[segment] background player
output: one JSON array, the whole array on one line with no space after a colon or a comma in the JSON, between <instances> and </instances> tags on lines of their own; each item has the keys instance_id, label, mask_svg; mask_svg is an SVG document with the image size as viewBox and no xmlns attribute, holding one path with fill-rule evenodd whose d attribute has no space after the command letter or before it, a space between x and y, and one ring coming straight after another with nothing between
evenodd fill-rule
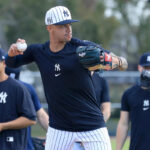
<instances>
[{"instance_id":1,"label":"background player","mask_svg":"<svg viewBox=\"0 0 150 150\"><path fill-rule=\"evenodd\" d=\"M141 73L140 81L140 85L135 85L125 91L122 98L120 119L118 124L117 133L117 150L121 150L125 142L126 138L128 134L129 124L131 120L131 135L130 150L148 150L150 146L150 141L149 143L150 135L150 129L149 131L150 123L150 74L150 52L143 54L140 59L138 69Z\"/></svg>"},{"instance_id":2,"label":"background player","mask_svg":"<svg viewBox=\"0 0 150 150\"><path fill-rule=\"evenodd\" d=\"M19 82L25 85L24 86L28 89L28 90L31 96L32 101L34 105L34 108L36 112L37 119L42 128L47 131L48 128L49 118L47 114L43 108L42 107L40 101L34 88L29 84L22 81ZM18 80L19 80L19 79L21 68L10 68L6 67L5 71L7 75L8 75ZM27 146L27 150L34 150L34 146L31 136L31 127L28 127L28 133Z\"/></svg>"},{"instance_id":3,"label":"background player","mask_svg":"<svg viewBox=\"0 0 150 150\"><path fill-rule=\"evenodd\" d=\"M105 122L108 120L111 114L111 106L110 102L109 89L108 84L106 79L100 76L98 72L92 72L92 78L96 94L96 97L97 103L101 110L103 114ZM82 143L75 143L73 149L74 150L84 150L83 145L82 147Z\"/></svg>"},{"instance_id":4,"label":"background player","mask_svg":"<svg viewBox=\"0 0 150 150\"><path fill-rule=\"evenodd\" d=\"M0 149L3 150L26 150L27 144L27 128L25 127L35 124L35 116L36 116L33 105L30 95L24 86L23 86L15 80L9 77L5 74L5 60L4 53L0 48Z\"/></svg>"},{"instance_id":5,"label":"background player","mask_svg":"<svg viewBox=\"0 0 150 150\"><path fill-rule=\"evenodd\" d=\"M76 53L76 49L80 46L84 46L93 45L94 43L90 42L86 42L78 39L72 38L72 30L71 23L78 21L73 19L72 21L70 11L66 7L60 6L55 7L47 11L45 18L45 22L49 35L50 41L48 41L44 44L36 44L30 45L24 53L19 51L18 50L16 43L12 44L8 52L7 61L7 65L10 67L17 67L21 65L27 64L35 61L39 68L42 78L45 93L48 104L50 121L46 142L46 150L61 150L59 149L69 150L76 141L82 142L85 148L86 149L90 150L92 146L93 150L110 150L111 148L110 141L104 119L102 114L96 102L96 96L94 90L93 84L91 78L90 71L82 66L79 61ZM127 63L125 59L117 56L112 58L111 54L108 60L112 60L112 65L110 68L112 69L117 67L127 69ZM93 59L99 64L94 64L95 69L100 66L99 63L105 57L100 57L99 50L97 54L93 55ZM17 42L26 42L22 39L18 39ZM93 66L92 61L90 64L92 68ZM100 45L98 49L103 49ZM94 53L96 51L89 51Z\"/></svg>"},{"instance_id":6,"label":"background player","mask_svg":"<svg viewBox=\"0 0 150 150\"><path fill-rule=\"evenodd\" d=\"M96 94L96 99L99 106L100 107L104 117L105 122L110 118L111 112L111 105L110 100L109 89L107 81L105 78L100 76L98 72L94 72L94 75L93 73L92 78Z\"/></svg>"}]
</instances>

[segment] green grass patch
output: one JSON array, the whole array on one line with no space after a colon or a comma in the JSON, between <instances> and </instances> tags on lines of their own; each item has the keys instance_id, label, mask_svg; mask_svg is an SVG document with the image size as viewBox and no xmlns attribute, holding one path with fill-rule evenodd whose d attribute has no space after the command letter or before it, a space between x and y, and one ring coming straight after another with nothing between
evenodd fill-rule
<instances>
[{"instance_id":1,"label":"green grass patch","mask_svg":"<svg viewBox=\"0 0 150 150\"><path fill-rule=\"evenodd\" d=\"M115 137L111 137L111 140L112 150L116 150L116 138ZM122 150L129 150L129 147L130 141L128 137L127 139Z\"/></svg>"},{"instance_id":2,"label":"green grass patch","mask_svg":"<svg viewBox=\"0 0 150 150\"><path fill-rule=\"evenodd\" d=\"M32 137L44 137L42 138L46 137L46 131L43 129L42 128L38 123L36 125L32 126Z\"/></svg>"}]
</instances>

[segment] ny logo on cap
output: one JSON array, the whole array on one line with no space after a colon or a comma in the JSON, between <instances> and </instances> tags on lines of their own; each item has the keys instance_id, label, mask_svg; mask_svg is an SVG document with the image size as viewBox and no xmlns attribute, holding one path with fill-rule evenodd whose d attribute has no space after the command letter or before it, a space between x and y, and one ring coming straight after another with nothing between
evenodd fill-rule
<instances>
[{"instance_id":1,"label":"ny logo on cap","mask_svg":"<svg viewBox=\"0 0 150 150\"><path fill-rule=\"evenodd\" d=\"M48 17L47 20L48 23L52 24L53 22L52 18Z\"/></svg>"},{"instance_id":2,"label":"ny logo on cap","mask_svg":"<svg viewBox=\"0 0 150 150\"><path fill-rule=\"evenodd\" d=\"M65 10L63 11L64 17L69 17L69 14L67 10Z\"/></svg>"},{"instance_id":3,"label":"ny logo on cap","mask_svg":"<svg viewBox=\"0 0 150 150\"><path fill-rule=\"evenodd\" d=\"M147 59L148 62L150 62L150 56L148 56Z\"/></svg>"}]
</instances>

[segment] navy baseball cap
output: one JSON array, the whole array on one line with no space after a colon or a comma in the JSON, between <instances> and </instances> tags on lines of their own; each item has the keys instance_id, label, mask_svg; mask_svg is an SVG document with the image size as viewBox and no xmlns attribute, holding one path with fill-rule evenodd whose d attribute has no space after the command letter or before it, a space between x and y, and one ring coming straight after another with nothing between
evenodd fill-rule
<instances>
[{"instance_id":1,"label":"navy baseball cap","mask_svg":"<svg viewBox=\"0 0 150 150\"><path fill-rule=\"evenodd\" d=\"M5 59L5 51L4 50L0 48L0 61L6 60Z\"/></svg>"},{"instance_id":2,"label":"navy baseball cap","mask_svg":"<svg viewBox=\"0 0 150 150\"><path fill-rule=\"evenodd\" d=\"M150 66L150 52L146 52L148 53L144 53L140 58L139 65L144 66Z\"/></svg>"},{"instance_id":3,"label":"navy baseball cap","mask_svg":"<svg viewBox=\"0 0 150 150\"><path fill-rule=\"evenodd\" d=\"M51 24L56 25L60 25L69 24L74 22L78 22L78 20L73 20L71 16L71 14L68 8L67 8L63 6L57 6L55 7L54 7L50 9L46 12L45 19L45 24L48 25L53 25Z\"/></svg>"}]
</instances>

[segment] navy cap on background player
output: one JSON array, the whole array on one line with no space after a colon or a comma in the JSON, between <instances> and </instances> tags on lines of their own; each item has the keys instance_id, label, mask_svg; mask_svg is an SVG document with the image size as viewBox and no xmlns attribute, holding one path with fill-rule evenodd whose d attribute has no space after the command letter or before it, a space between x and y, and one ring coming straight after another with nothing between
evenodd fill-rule
<instances>
[{"instance_id":1,"label":"navy cap on background player","mask_svg":"<svg viewBox=\"0 0 150 150\"><path fill-rule=\"evenodd\" d=\"M73 20L71 16L71 14L68 8L67 8L63 6L57 6L55 7L54 7L50 9L46 12L45 19L45 24L48 25L53 25L51 24L56 25L60 25L69 24L74 22L78 22L78 20Z\"/></svg>"},{"instance_id":2,"label":"navy cap on background player","mask_svg":"<svg viewBox=\"0 0 150 150\"><path fill-rule=\"evenodd\" d=\"M19 79L20 71L21 71L21 67L17 68L12 68L6 67L5 69L5 73L13 78L18 79ZM5 59L6 52L2 49L0 47L0 61L6 60Z\"/></svg>"},{"instance_id":3,"label":"navy cap on background player","mask_svg":"<svg viewBox=\"0 0 150 150\"><path fill-rule=\"evenodd\" d=\"M144 66L150 66L150 52L146 52L148 53L144 53L140 58L139 65Z\"/></svg>"},{"instance_id":4,"label":"navy cap on background player","mask_svg":"<svg viewBox=\"0 0 150 150\"><path fill-rule=\"evenodd\" d=\"M0 61L1 61L5 60L5 54L4 49L3 51L0 47Z\"/></svg>"}]
</instances>

